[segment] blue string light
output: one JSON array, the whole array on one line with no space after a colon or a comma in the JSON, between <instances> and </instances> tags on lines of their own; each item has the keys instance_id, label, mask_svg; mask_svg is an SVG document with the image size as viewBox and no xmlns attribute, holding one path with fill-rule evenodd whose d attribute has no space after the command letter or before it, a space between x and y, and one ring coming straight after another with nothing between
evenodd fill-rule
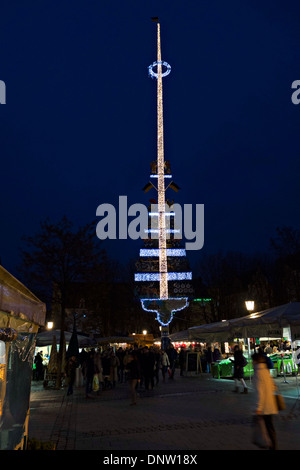
<instances>
[{"instance_id":1,"label":"blue string light","mask_svg":"<svg viewBox=\"0 0 300 470\"><path fill-rule=\"evenodd\" d=\"M153 67L158 66L156 65L161 65L166 67L166 71L160 75L162 76L160 77L164 77L170 74L171 70L171 66L165 61L155 61L149 66L148 67L148 72L152 79L153 78L157 78L159 74L153 71Z\"/></svg>"},{"instance_id":2,"label":"blue string light","mask_svg":"<svg viewBox=\"0 0 300 470\"><path fill-rule=\"evenodd\" d=\"M161 299L141 299L141 305L144 311L154 313L156 313L156 320L163 326L168 326L172 320L175 313L185 308L189 305L188 298L186 297L178 297L174 298L170 298L166 300L169 301L184 301L183 303L180 307L171 309L171 314L169 319L167 322L163 322L160 317L159 306L161 304L165 301ZM153 303L156 302L157 304L157 309L149 308L145 305L145 302Z\"/></svg>"}]
</instances>

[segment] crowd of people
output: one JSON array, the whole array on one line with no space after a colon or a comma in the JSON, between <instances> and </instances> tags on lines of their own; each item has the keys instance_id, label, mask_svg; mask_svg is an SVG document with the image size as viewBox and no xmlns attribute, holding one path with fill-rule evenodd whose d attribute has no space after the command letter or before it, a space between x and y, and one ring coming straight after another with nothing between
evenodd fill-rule
<instances>
[{"instance_id":1,"label":"crowd of people","mask_svg":"<svg viewBox=\"0 0 300 470\"><path fill-rule=\"evenodd\" d=\"M129 387L131 405L136 405L140 389L151 390L158 385L160 380L164 381L174 379L175 367L179 366L180 376L184 373L186 362L186 348L181 348L179 354L171 342L166 351L154 346L137 347L137 345L124 349L120 347L116 351L111 346L104 350L98 349L82 350L78 357L72 356L67 359L65 370L68 395L72 394L76 376L76 368L80 370L85 388L85 396L89 399L95 392L99 395L102 391L115 388L117 384L127 383ZM253 353L252 358L254 370L253 382L257 396L254 414L263 420L268 438L268 449L277 450L277 439L272 417L279 412L275 401L276 389L274 381L268 370L274 367L268 355L273 347L268 344L264 347L260 346ZM233 345L233 376L235 384L234 392L238 392L240 383L243 388L242 393L247 393L248 389L244 379L244 371L247 361L243 354L243 349L238 345ZM197 350L205 364L204 372L210 373L212 363L222 359L222 352L216 343L213 348L209 345L201 351ZM42 362L38 354L35 361L38 374L41 370Z\"/></svg>"},{"instance_id":2,"label":"crowd of people","mask_svg":"<svg viewBox=\"0 0 300 470\"><path fill-rule=\"evenodd\" d=\"M82 350L77 358L74 356L68 358L65 369L68 386L68 394L72 394L76 375L76 368L80 367L85 387L85 393L86 399L90 397L92 392L97 392L98 394L102 391L115 388L117 384L128 382L129 385L132 385L131 381L136 381L135 387L147 390L152 390L161 380L165 382L166 378L173 380L176 366L181 357L172 344L165 350L162 350L154 346L134 347L124 349L120 347L115 351L111 346L103 351L100 349Z\"/></svg>"}]
</instances>

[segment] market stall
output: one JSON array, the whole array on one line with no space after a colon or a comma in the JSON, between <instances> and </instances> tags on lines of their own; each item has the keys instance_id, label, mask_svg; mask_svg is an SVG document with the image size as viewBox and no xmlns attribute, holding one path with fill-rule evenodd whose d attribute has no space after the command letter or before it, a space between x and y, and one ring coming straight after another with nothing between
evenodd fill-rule
<instances>
[{"instance_id":1,"label":"market stall","mask_svg":"<svg viewBox=\"0 0 300 470\"><path fill-rule=\"evenodd\" d=\"M231 358L226 358L212 364L212 376L215 378L229 378L233 377L233 361L229 359ZM245 378L249 378L253 377L254 371L253 367L252 360L247 358L248 363L244 368L244 376Z\"/></svg>"},{"instance_id":2,"label":"market stall","mask_svg":"<svg viewBox=\"0 0 300 470\"><path fill-rule=\"evenodd\" d=\"M36 335L39 327L44 325L45 321L46 307L41 301L20 282L0 265L0 450L13 450L26 448L28 429L31 384Z\"/></svg>"},{"instance_id":3,"label":"market stall","mask_svg":"<svg viewBox=\"0 0 300 470\"><path fill-rule=\"evenodd\" d=\"M237 340L239 341L244 340L244 344L249 346L244 349L244 352L249 364L244 369L245 376L252 377L253 371L249 342L250 338L276 338L280 339L287 336L290 341L294 341L300 338L300 302L293 302L258 312L238 318L189 328L188 333L190 341L202 341L207 343L233 341ZM273 365L277 375L298 374L298 368L293 354L293 350L289 351L279 350L277 353L270 355ZM214 377L228 377L232 376L232 366L228 357L212 365L212 372Z\"/></svg>"},{"instance_id":4,"label":"market stall","mask_svg":"<svg viewBox=\"0 0 300 470\"><path fill-rule=\"evenodd\" d=\"M60 340L60 332L59 328L54 330L46 330L37 334L36 347L36 353L40 352L43 357L43 364L44 368L43 379L44 388L56 387L57 370L58 366L57 361L58 361L57 354L58 347ZM78 349L96 347L97 343L94 338L87 334L77 333L76 331L76 339L78 343ZM64 336L62 360L62 380L64 377L64 373L67 354L73 337L74 339L74 332L65 331Z\"/></svg>"},{"instance_id":5,"label":"market stall","mask_svg":"<svg viewBox=\"0 0 300 470\"><path fill-rule=\"evenodd\" d=\"M270 359L271 359L274 365L274 369L276 372L276 376L279 375L290 375L288 374L294 375L298 374L298 367L294 360L293 355L291 351L286 352L278 353L270 355Z\"/></svg>"}]
</instances>

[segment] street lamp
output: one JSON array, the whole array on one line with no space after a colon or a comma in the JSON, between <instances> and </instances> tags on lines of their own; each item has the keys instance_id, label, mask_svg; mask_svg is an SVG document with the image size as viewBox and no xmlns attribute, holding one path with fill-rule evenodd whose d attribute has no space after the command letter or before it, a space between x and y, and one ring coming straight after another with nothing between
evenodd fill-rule
<instances>
[{"instance_id":1,"label":"street lamp","mask_svg":"<svg viewBox=\"0 0 300 470\"><path fill-rule=\"evenodd\" d=\"M147 330L143 330L144 340L145 342L145 337L147 334Z\"/></svg>"},{"instance_id":2,"label":"street lamp","mask_svg":"<svg viewBox=\"0 0 300 470\"><path fill-rule=\"evenodd\" d=\"M246 308L248 312L250 312L254 310L254 301L252 300L249 300L245 301Z\"/></svg>"}]
</instances>

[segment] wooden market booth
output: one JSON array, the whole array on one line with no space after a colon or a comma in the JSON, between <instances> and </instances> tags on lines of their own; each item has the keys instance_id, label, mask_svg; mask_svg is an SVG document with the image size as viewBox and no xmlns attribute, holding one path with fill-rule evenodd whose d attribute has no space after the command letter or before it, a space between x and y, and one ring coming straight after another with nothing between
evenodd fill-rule
<instances>
[{"instance_id":1,"label":"wooden market booth","mask_svg":"<svg viewBox=\"0 0 300 470\"><path fill-rule=\"evenodd\" d=\"M36 337L39 327L45 325L46 306L19 281L0 265L0 450L8 450L25 449L28 435L28 426L30 407L30 400L31 384Z\"/></svg>"}]
</instances>

